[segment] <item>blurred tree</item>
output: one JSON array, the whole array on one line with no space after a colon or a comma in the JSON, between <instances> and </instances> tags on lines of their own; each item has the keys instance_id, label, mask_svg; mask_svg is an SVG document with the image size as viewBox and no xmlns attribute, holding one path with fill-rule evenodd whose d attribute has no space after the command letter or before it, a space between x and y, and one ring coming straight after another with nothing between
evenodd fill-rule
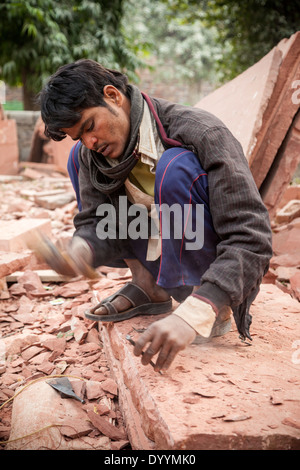
<instances>
[{"instance_id":1,"label":"blurred tree","mask_svg":"<svg viewBox=\"0 0 300 470\"><path fill-rule=\"evenodd\" d=\"M133 79L135 75L135 69L140 63L136 55L136 49L132 48L124 34L122 23L124 0L2 0L0 7L0 78L12 86L23 84L23 93L24 109L36 109L35 96L41 88L44 79L55 71L59 66L81 58L92 58L111 68L117 68L127 73Z\"/></svg>"},{"instance_id":2,"label":"blurred tree","mask_svg":"<svg viewBox=\"0 0 300 470\"><path fill-rule=\"evenodd\" d=\"M168 5L171 17L179 11L185 15L187 23L191 23L200 18L208 28L213 26L218 32L218 42L227 46L224 50L221 58L218 63L224 79L229 80L259 60L266 54L282 39L290 36L300 29L300 0L242 0L162 0Z\"/></svg>"},{"instance_id":3,"label":"blurred tree","mask_svg":"<svg viewBox=\"0 0 300 470\"><path fill-rule=\"evenodd\" d=\"M138 4L139 8L136 8L136 1L128 2L125 14L127 18L126 34L131 38L131 43L135 41L140 45L144 40L143 52L148 51L150 62L154 64L156 80L184 82L192 86L197 86L199 92L203 81L215 82L217 78L215 66L216 61L220 59L223 48L216 42L216 28L205 28L201 20L196 17L198 8L190 7L189 14L193 13L193 21L189 23L186 19L186 13L182 7L170 14L170 5L163 1L139 0Z\"/></svg>"}]
</instances>

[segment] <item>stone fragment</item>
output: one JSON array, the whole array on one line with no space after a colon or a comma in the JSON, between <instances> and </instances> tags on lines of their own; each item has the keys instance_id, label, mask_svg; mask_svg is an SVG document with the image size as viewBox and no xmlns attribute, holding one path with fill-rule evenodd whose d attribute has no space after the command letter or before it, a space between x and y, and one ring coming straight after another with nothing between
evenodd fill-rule
<instances>
[{"instance_id":1,"label":"stone fragment","mask_svg":"<svg viewBox=\"0 0 300 470\"><path fill-rule=\"evenodd\" d=\"M36 366L36 370L42 372L47 375L51 375L55 368L55 366L52 362L48 361L46 361L41 364Z\"/></svg>"},{"instance_id":2,"label":"stone fragment","mask_svg":"<svg viewBox=\"0 0 300 470\"><path fill-rule=\"evenodd\" d=\"M17 252L22 251L28 249L27 243L29 243L31 238L32 232L38 230L48 235L51 235L51 221L48 219L38 219L24 218L19 220L13 220L7 221L5 220L1 222L0 245L0 250L8 252Z\"/></svg>"},{"instance_id":3,"label":"stone fragment","mask_svg":"<svg viewBox=\"0 0 300 470\"><path fill-rule=\"evenodd\" d=\"M292 418L291 417L287 417L282 420L282 424L287 425L285 426L290 426L300 430L300 421Z\"/></svg>"},{"instance_id":4,"label":"stone fragment","mask_svg":"<svg viewBox=\"0 0 300 470\"><path fill-rule=\"evenodd\" d=\"M284 140L279 149L274 160L274 164L268 174L261 189L261 194L264 202L269 212L271 219L276 218L276 211L281 209L291 200L300 200L300 186L289 186L291 181L300 162L300 155L299 151L300 143L300 110L298 112L285 136Z\"/></svg>"},{"instance_id":5,"label":"stone fragment","mask_svg":"<svg viewBox=\"0 0 300 470\"><path fill-rule=\"evenodd\" d=\"M290 279L291 290L292 290L294 297L300 301L300 272L298 269L298 272L292 275Z\"/></svg>"},{"instance_id":6,"label":"stone fragment","mask_svg":"<svg viewBox=\"0 0 300 470\"><path fill-rule=\"evenodd\" d=\"M290 185L291 178L289 178L289 183L281 195L276 205L276 209L278 210L285 206L290 200L300 200L300 185L298 184L294 184Z\"/></svg>"},{"instance_id":7,"label":"stone fragment","mask_svg":"<svg viewBox=\"0 0 300 470\"><path fill-rule=\"evenodd\" d=\"M47 339L41 343L42 346L47 349L51 351L58 351L60 355L61 354L65 351L67 343L66 339L64 338L59 338L55 337Z\"/></svg>"},{"instance_id":8,"label":"stone fragment","mask_svg":"<svg viewBox=\"0 0 300 470\"><path fill-rule=\"evenodd\" d=\"M276 215L276 219L277 223L287 223L300 216L300 200L290 200L284 207L278 211Z\"/></svg>"},{"instance_id":9,"label":"stone fragment","mask_svg":"<svg viewBox=\"0 0 300 470\"><path fill-rule=\"evenodd\" d=\"M77 439L74 434L72 439L63 437L64 435L61 431L61 427L72 422L77 425L80 434L82 431L82 426L87 420L87 415L80 402L76 400L62 398L50 385L46 383L47 378L31 384L15 397L13 404L11 423L10 442L6 447L7 450L35 450L39 449L60 450L110 450L110 442L108 438L103 436L96 439L91 439L87 436L82 435ZM34 404L34 413L32 406L27 404ZM64 432L69 432L65 427Z\"/></svg>"},{"instance_id":10,"label":"stone fragment","mask_svg":"<svg viewBox=\"0 0 300 470\"><path fill-rule=\"evenodd\" d=\"M89 400L97 399L103 396L105 393L102 388L100 383L92 380L90 380L86 382L86 395Z\"/></svg>"},{"instance_id":11,"label":"stone fragment","mask_svg":"<svg viewBox=\"0 0 300 470\"><path fill-rule=\"evenodd\" d=\"M25 272L21 274L18 278L18 284L13 291L15 294L18 286L22 290L23 289L28 297L32 299L34 297L42 297L50 295L45 289L37 273L30 270L26 270Z\"/></svg>"},{"instance_id":12,"label":"stone fragment","mask_svg":"<svg viewBox=\"0 0 300 470\"><path fill-rule=\"evenodd\" d=\"M55 296L70 297L76 297L86 292L90 289L88 282L84 281L73 281L75 282L70 282L60 287L57 287L53 293Z\"/></svg>"},{"instance_id":13,"label":"stone fragment","mask_svg":"<svg viewBox=\"0 0 300 470\"><path fill-rule=\"evenodd\" d=\"M231 415L229 416L225 416L223 419L223 421L227 422L231 422L242 421L247 420L251 418L251 416L243 415Z\"/></svg>"},{"instance_id":14,"label":"stone fragment","mask_svg":"<svg viewBox=\"0 0 300 470\"><path fill-rule=\"evenodd\" d=\"M68 193L64 192L63 194L51 195L40 197L36 196L35 199L36 204L40 206L49 210L53 210L57 208L62 207L74 200L74 193Z\"/></svg>"},{"instance_id":15,"label":"stone fragment","mask_svg":"<svg viewBox=\"0 0 300 470\"><path fill-rule=\"evenodd\" d=\"M103 390L112 394L113 395L118 395L118 386L116 382L113 379L109 378L107 379L101 383L101 386Z\"/></svg>"},{"instance_id":16,"label":"stone fragment","mask_svg":"<svg viewBox=\"0 0 300 470\"><path fill-rule=\"evenodd\" d=\"M0 254L0 278L8 276L16 271L20 270L27 266L30 261L33 255L29 252L16 253L12 252L5 252L1 251Z\"/></svg>"},{"instance_id":17,"label":"stone fragment","mask_svg":"<svg viewBox=\"0 0 300 470\"><path fill-rule=\"evenodd\" d=\"M85 340L88 334L88 330L82 322L76 326L75 327L73 331L74 337L76 341L80 344L82 344Z\"/></svg>"},{"instance_id":18,"label":"stone fragment","mask_svg":"<svg viewBox=\"0 0 300 470\"><path fill-rule=\"evenodd\" d=\"M0 164L0 174L5 175L15 175L18 173L19 155L18 142L16 121L12 119L4 119L0 121L0 153L1 157Z\"/></svg>"},{"instance_id":19,"label":"stone fragment","mask_svg":"<svg viewBox=\"0 0 300 470\"><path fill-rule=\"evenodd\" d=\"M37 346L31 346L23 351L21 355L24 361L28 361L43 351L45 350L41 347Z\"/></svg>"},{"instance_id":20,"label":"stone fragment","mask_svg":"<svg viewBox=\"0 0 300 470\"><path fill-rule=\"evenodd\" d=\"M101 433L113 440L117 440L126 439L126 435L123 429L118 429L118 428L110 423L107 419L102 416L98 415L92 411L88 411L87 413L90 420L95 427L100 430Z\"/></svg>"},{"instance_id":21,"label":"stone fragment","mask_svg":"<svg viewBox=\"0 0 300 470\"><path fill-rule=\"evenodd\" d=\"M295 226L279 232L273 234L273 251L275 256L282 255L291 255L295 257L293 263L297 263L300 254L299 249L300 231L300 227ZM292 266L289 264L281 263L282 266ZM298 265L296 264L292 264L292 265Z\"/></svg>"},{"instance_id":22,"label":"stone fragment","mask_svg":"<svg viewBox=\"0 0 300 470\"><path fill-rule=\"evenodd\" d=\"M65 436L71 439L73 439L88 435L93 429L91 425L88 420L84 420L76 418L66 418L64 424L60 429L61 433Z\"/></svg>"}]
</instances>

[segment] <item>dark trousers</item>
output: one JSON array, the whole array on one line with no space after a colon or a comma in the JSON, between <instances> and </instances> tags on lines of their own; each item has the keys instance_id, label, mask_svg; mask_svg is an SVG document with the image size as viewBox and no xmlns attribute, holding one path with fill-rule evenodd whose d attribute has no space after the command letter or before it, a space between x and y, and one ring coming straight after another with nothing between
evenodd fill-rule
<instances>
[{"instance_id":1,"label":"dark trousers","mask_svg":"<svg viewBox=\"0 0 300 470\"><path fill-rule=\"evenodd\" d=\"M181 301L189 294L194 286L200 285L202 276L216 257L216 249L219 239L214 229L209 206L209 192L207 175L201 166L198 157L192 152L178 147L174 147L164 152L157 163L155 179L155 203L158 211L161 236L161 255L156 261L146 261L148 239L129 240L131 253L124 253L124 258L137 258L149 270L158 284L166 290L177 300ZM68 170L77 198L79 210L81 210L78 177L79 166L78 161L78 152L80 145L76 144L71 151L68 164ZM120 260L112 260L111 266L124 266L124 262Z\"/></svg>"}]
</instances>

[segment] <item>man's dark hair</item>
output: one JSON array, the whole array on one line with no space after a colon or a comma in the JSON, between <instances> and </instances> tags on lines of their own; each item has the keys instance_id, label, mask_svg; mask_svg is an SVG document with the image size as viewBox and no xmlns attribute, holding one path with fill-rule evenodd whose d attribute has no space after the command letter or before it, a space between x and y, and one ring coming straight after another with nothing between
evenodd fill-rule
<instances>
[{"instance_id":1,"label":"man's dark hair","mask_svg":"<svg viewBox=\"0 0 300 470\"><path fill-rule=\"evenodd\" d=\"M81 112L87 108L100 106L107 107L103 97L103 88L107 85L112 85L128 97L128 80L127 76L117 71L108 69L93 60L87 59L83 59L73 63L65 65L59 68L56 73L51 76L39 95L39 100L41 108L41 116L45 124L45 132L46 136L54 140L59 141L66 137L66 134L60 129L73 127L81 118Z\"/></svg>"}]
</instances>

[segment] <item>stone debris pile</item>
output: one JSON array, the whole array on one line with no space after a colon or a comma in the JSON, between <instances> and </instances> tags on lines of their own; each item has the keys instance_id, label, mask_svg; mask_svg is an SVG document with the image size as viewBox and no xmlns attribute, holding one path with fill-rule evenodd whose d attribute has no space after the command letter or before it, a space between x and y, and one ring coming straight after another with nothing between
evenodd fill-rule
<instances>
[{"instance_id":1,"label":"stone debris pile","mask_svg":"<svg viewBox=\"0 0 300 470\"><path fill-rule=\"evenodd\" d=\"M53 271L39 260L26 246L36 227L60 246L66 246L73 234L73 218L77 210L77 204L68 178L62 174L51 164L24 165L20 164L19 175L0 175L1 207L0 259L0 375L1 379L0 398L0 439L7 449L35 449L39 448L62 449L95 449L116 450L126 448L129 444L118 402L118 388L111 376L110 369L96 323L86 320L83 311L105 295L109 295L129 279L128 270L120 270L104 267L99 270L99 278L93 281L81 278L67 279ZM46 382L50 377L69 376L75 391L85 400L84 404L63 399ZM32 409L28 410L28 403L34 403L35 420L32 419Z\"/></svg>"}]
</instances>

